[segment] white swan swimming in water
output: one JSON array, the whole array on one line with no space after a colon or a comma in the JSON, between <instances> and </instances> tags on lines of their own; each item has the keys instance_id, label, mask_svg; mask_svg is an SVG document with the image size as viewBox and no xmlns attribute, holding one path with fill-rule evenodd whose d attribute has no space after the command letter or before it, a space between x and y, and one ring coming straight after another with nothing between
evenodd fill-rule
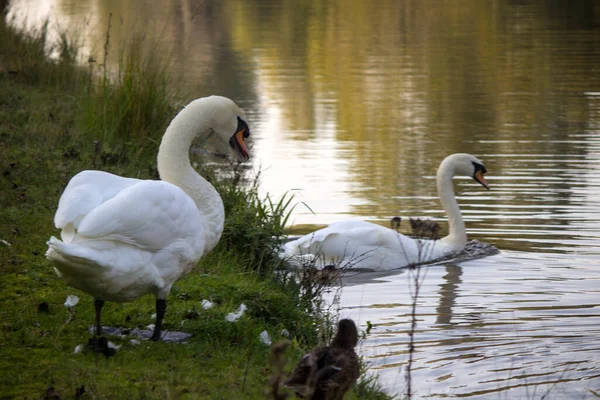
<instances>
[{"instance_id":1,"label":"white swan swimming in water","mask_svg":"<svg viewBox=\"0 0 600 400\"><path fill-rule=\"evenodd\" d=\"M243 112L230 100L224 97L212 96L191 101L172 121L163 136L158 152L157 167L162 180L142 180L122 177L101 171L83 171L72 178L61 196L54 220L55 226L61 229L61 240L51 236L46 257L53 262L57 274L69 284L90 294L95 298L96 318L96 335L101 336L101 311L104 301L126 302L146 294L154 294L156 298L156 323L151 340L159 340L166 306L166 299L174 282L186 275L196 264L200 258L214 248L222 235L224 220L224 208L222 200L215 188L195 171L190 164L189 149L196 136L214 133L229 143L239 160L248 161L249 155L244 139L250 134Z\"/></svg>"},{"instance_id":2,"label":"white swan swimming in water","mask_svg":"<svg viewBox=\"0 0 600 400\"><path fill-rule=\"evenodd\" d=\"M471 177L489 190L487 183L483 176L487 171L482 162L471 154L457 153L446 157L439 166L436 177L437 189L441 203L448 217L449 235L439 240L418 240L401 234L392 229L364 221L352 220L335 222L324 228L284 244L279 256L288 260L293 266L300 267L314 263L318 267L333 265L340 267L376 270L383 271L435 260L462 250L468 242L464 222L454 194L452 180L455 175L465 175Z\"/></svg>"}]
</instances>

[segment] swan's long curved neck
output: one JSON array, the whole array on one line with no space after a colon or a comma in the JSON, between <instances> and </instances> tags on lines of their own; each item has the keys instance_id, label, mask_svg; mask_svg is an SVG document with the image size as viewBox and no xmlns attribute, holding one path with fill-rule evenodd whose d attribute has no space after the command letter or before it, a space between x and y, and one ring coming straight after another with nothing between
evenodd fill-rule
<instances>
[{"instance_id":1,"label":"swan's long curved neck","mask_svg":"<svg viewBox=\"0 0 600 400\"><path fill-rule=\"evenodd\" d=\"M165 132L158 151L157 166L161 179L179 187L187 193L194 201L197 207L206 218L206 246L205 251L209 251L214 248L219 240L223 230L224 220L224 207L220 196L214 187L205 179L194 170L190 163L189 150L195 137L209 133L210 125L206 114L201 107L202 98L190 104L175 117Z\"/></svg>"},{"instance_id":2,"label":"swan's long curved neck","mask_svg":"<svg viewBox=\"0 0 600 400\"><path fill-rule=\"evenodd\" d=\"M441 240L454 247L464 247L467 242L467 238L464 220L455 197L452 179L454 175L453 169L443 163L438 170L436 180L438 193L443 208L448 218L449 230L449 234Z\"/></svg>"}]
</instances>

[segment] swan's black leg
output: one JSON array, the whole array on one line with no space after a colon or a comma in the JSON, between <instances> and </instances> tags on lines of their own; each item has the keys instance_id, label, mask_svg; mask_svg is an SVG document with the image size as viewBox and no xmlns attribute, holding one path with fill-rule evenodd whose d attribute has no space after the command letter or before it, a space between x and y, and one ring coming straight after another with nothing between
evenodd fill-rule
<instances>
[{"instance_id":1,"label":"swan's black leg","mask_svg":"<svg viewBox=\"0 0 600 400\"><path fill-rule=\"evenodd\" d=\"M95 298L94 300L94 304L96 313L96 336L101 336L102 332L101 318L101 314L102 308L104 304L104 301Z\"/></svg>"},{"instance_id":2,"label":"swan's black leg","mask_svg":"<svg viewBox=\"0 0 600 400\"><path fill-rule=\"evenodd\" d=\"M86 351L91 351L100 353L104 354L107 358L115 354L116 350L108 347L108 340L104 337L102 337L101 312L105 301L94 298L94 305L96 313L96 326L94 338L90 338L86 347Z\"/></svg>"},{"instance_id":3,"label":"swan's black leg","mask_svg":"<svg viewBox=\"0 0 600 400\"><path fill-rule=\"evenodd\" d=\"M154 331L151 340L156 341L160 340L161 336L161 332L162 324L164 317L167 305L166 303L166 299L156 299L156 322Z\"/></svg>"}]
</instances>

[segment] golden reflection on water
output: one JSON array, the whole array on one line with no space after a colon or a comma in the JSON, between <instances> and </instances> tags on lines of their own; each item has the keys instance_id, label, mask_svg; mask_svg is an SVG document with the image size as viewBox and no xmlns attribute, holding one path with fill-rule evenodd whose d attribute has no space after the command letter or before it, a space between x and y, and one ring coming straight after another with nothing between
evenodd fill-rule
<instances>
[{"instance_id":1,"label":"golden reflection on water","mask_svg":"<svg viewBox=\"0 0 600 400\"><path fill-rule=\"evenodd\" d=\"M587 0L565 8L555 1L533 3L504 0L491 2L457 0L438 2L413 0L380 2L331 0L269 2L232 0L216 1L153 2L87 1L58 0L44 3L61 26L87 31L86 48L101 61L109 15L112 14L110 63L116 64L120 44L142 29L152 44L173 61L175 76L189 98L215 93L231 97L247 108L254 126L256 165L263 167L263 190L278 196L291 189L301 189L297 199L305 201L316 214L298 206L293 219L296 224L322 224L352 216L382 221L396 214L444 217L437 202L432 178L441 159L452 152L468 152L478 155L488 164L493 190L502 189L514 154L565 155L567 159L587 154L589 147L573 136L590 134L590 126L598 127L598 110L590 108L588 92L600 91L598 20L600 7ZM13 14L35 20L36 0L15 1ZM498 204L495 197L469 185L458 190L483 204ZM543 171L533 167L523 171L522 179L545 176L550 179L567 166L559 164ZM570 202L569 181L565 181L562 193L551 201L553 206ZM468 226L477 230L479 217L466 215L475 221ZM519 196L512 197L511 204L519 204Z\"/></svg>"},{"instance_id":2,"label":"golden reflection on water","mask_svg":"<svg viewBox=\"0 0 600 400\"><path fill-rule=\"evenodd\" d=\"M563 155L576 157L589 151L587 144L573 139L597 121L598 113L591 113L585 93L599 85L595 64L599 57L597 29L593 29L599 13L593 2L585 2L563 14L555 12L551 2L543 6L510 2L447 2L437 3L409 1L379 3L375 8L365 1L351 3L330 1L309 3L299 8L297 3L289 2L265 10L254 3L237 3L233 26L247 28L233 30L233 45L243 54L252 53L260 79L259 91L266 106L278 109L280 135L286 136L281 148L285 154L269 158L272 169L279 172L300 159L309 158L304 174L322 163L322 153L314 158L291 147L330 146L327 126L334 126L334 157L348 161L328 174L319 175L329 183L324 189L317 179L306 179L302 174L290 175L270 187L268 171L265 180L269 191L279 193L290 189L281 182L299 182L306 193L314 187L318 195L303 198L318 215L296 213L296 223L321 224L353 215L380 220L399 213L420 214L435 210L434 217L441 217L431 178L440 160L451 152L472 152L488 161L492 182L510 172L510 154ZM550 180L565 167L557 164L554 170L537 171L532 167L523 179L545 177ZM551 206L569 202L569 191L561 191ZM561 187L565 189L573 183L566 180ZM519 193L515 186L509 186L515 195ZM419 195L429 197L427 201L418 200ZM520 205L530 206L525 199Z\"/></svg>"}]
</instances>

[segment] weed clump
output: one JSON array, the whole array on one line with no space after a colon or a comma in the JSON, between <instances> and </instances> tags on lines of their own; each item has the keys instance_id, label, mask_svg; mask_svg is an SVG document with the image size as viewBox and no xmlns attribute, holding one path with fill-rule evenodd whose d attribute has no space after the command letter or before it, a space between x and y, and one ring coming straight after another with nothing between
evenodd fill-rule
<instances>
[{"instance_id":1,"label":"weed clump","mask_svg":"<svg viewBox=\"0 0 600 400\"><path fill-rule=\"evenodd\" d=\"M284 228L291 212L290 205L294 196L284 195L277 203L268 195L261 199L259 192L259 174L249 179L249 171L234 170L230 178L214 182L220 194L224 204L226 219L222 239L219 245L242 257L247 270L255 272L263 276L272 275L280 264L277 253L284 239Z\"/></svg>"}]
</instances>

